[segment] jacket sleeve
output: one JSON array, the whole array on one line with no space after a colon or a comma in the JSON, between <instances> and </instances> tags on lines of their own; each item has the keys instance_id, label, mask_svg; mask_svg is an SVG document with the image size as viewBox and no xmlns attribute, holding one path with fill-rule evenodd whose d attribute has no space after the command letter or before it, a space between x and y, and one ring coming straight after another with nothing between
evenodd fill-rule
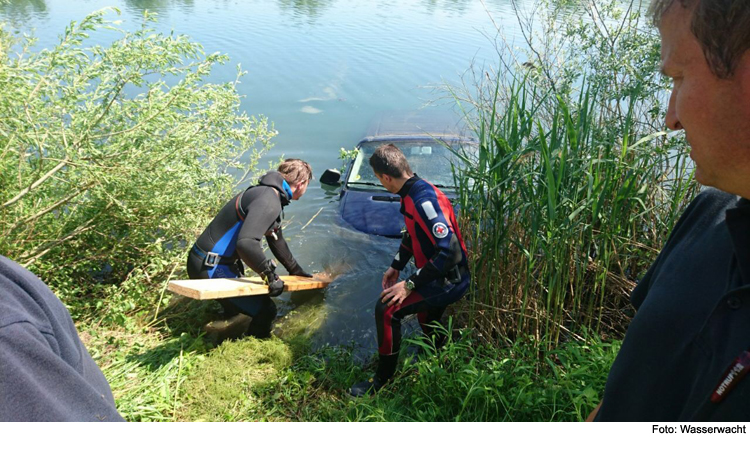
<instances>
[{"instance_id":1,"label":"jacket sleeve","mask_svg":"<svg viewBox=\"0 0 750 450\"><path fill-rule=\"evenodd\" d=\"M275 231L276 237L270 236L266 236L267 241L270 249L274 255L290 274L293 274L300 269L299 265L296 261L289 248L287 243L284 238L282 230L279 226L279 229Z\"/></svg>"},{"instance_id":2,"label":"jacket sleeve","mask_svg":"<svg viewBox=\"0 0 750 450\"><path fill-rule=\"evenodd\" d=\"M391 267L396 270L402 271L413 255L412 245L411 241L411 237L408 232L404 229L401 243L399 249L392 262Z\"/></svg>"},{"instance_id":3,"label":"jacket sleeve","mask_svg":"<svg viewBox=\"0 0 750 450\"><path fill-rule=\"evenodd\" d=\"M274 222L281 212L281 206L275 193L269 188L266 194L253 200L246 208L249 212L240 230L236 244L236 250L245 265L251 268L254 272L261 274L266 271L270 264L270 260L266 258L261 246L261 240Z\"/></svg>"},{"instance_id":4,"label":"jacket sleeve","mask_svg":"<svg viewBox=\"0 0 750 450\"><path fill-rule=\"evenodd\" d=\"M422 196L415 200L415 207L418 217L414 218L429 237L436 251L433 256L425 265L409 278L414 284L416 288L448 275L449 271L462 261L463 256L461 246L457 236L454 232L454 224L446 218L436 197Z\"/></svg>"},{"instance_id":5,"label":"jacket sleeve","mask_svg":"<svg viewBox=\"0 0 750 450\"><path fill-rule=\"evenodd\" d=\"M0 417L0 421L123 421L115 408L111 393L105 379L80 343L80 354L69 356L75 359L77 367L72 365L59 354L60 349L51 346L50 341L54 341L53 335L44 333L28 322L19 322L0 328ZM92 384L93 375L102 379L99 385Z\"/></svg>"}]
</instances>

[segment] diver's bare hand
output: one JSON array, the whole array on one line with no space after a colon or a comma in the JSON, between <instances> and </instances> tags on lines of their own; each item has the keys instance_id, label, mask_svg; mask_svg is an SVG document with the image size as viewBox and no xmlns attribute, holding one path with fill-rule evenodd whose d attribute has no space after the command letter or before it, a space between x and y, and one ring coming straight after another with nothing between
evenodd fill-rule
<instances>
[{"instance_id":1,"label":"diver's bare hand","mask_svg":"<svg viewBox=\"0 0 750 450\"><path fill-rule=\"evenodd\" d=\"M381 294L381 302L387 304L387 306L399 305L411 294L410 290L406 289L405 285L405 281L402 281L384 290Z\"/></svg>"},{"instance_id":2,"label":"diver's bare hand","mask_svg":"<svg viewBox=\"0 0 750 450\"><path fill-rule=\"evenodd\" d=\"M390 266L385 273L382 280L382 287L384 290L389 288L393 286L397 282L399 275L399 271L391 267Z\"/></svg>"}]
</instances>

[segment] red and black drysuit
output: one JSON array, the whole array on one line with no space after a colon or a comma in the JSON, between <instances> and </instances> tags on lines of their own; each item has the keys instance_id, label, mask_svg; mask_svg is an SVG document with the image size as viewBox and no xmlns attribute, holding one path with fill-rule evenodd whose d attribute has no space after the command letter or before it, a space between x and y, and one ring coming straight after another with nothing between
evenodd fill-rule
<instances>
[{"instance_id":1,"label":"red and black drysuit","mask_svg":"<svg viewBox=\"0 0 750 450\"><path fill-rule=\"evenodd\" d=\"M243 263L259 274L274 272L271 260L266 257L261 246L261 239L265 237L271 251L291 275L304 275L304 271L295 260L283 236L281 226L281 215L284 207L289 204L293 194L288 184L279 172L271 171L260 178L258 184L250 187L227 202L197 240L189 254L187 266L190 279L221 278L237 278L243 276ZM260 337L268 335L277 312L276 306L269 295L237 297L219 300L228 315L243 313L254 318L247 333Z\"/></svg>"},{"instance_id":2,"label":"red and black drysuit","mask_svg":"<svg viewBox=\"0 0 750 450\"><path fill-rule=\"evenodd\" d=\"M378 336L379 353L381 357L378 373L379 379L384 380L393 375L401 338L401 321L406 315L417 314L422 329L429 337L434 331L429 324L439 322L447 306L459 300L469 288L470 276L467 266L466 248L460 233L452 206L447 197L436 187L415 175L407 181L398 193L401 197L401 211L405 218L406 228L399 250L390 267L401 272L413 255L418 271L408 278L414 283L414 289L402 303L389 306L378 299L375 312Z\"/></svg>"}]
</instances>

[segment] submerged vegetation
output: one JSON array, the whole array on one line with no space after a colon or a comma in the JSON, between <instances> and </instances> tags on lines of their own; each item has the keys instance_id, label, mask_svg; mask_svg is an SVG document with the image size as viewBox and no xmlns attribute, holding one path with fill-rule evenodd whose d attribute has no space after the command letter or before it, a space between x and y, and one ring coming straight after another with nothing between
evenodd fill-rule
<instances>
[{"instance_id":1,"label":"submerged vegetation","mask_svg":"<svg viewBox=\"0 0 750 450\"><path fill-rule=\"evenodd\" d=\"M275 133L266 119L241 113L235 80L221 85L205 81L213 66L227 62L224 55L204 55L200 46L183 36L157 34L149 27L149 14L138 32L123 32L100 11L69 27L55 48L34 53L32 40L17 41L6 28L0 31L0 211L0 253L26 265L52 287L74 315L83 340L111 384L120 414L133 421L209 420L439 420L443 421L582 420L597 403L629 315L627 296L664 241L680 210L696 191L681 140L663 133L664 86L656 71L659 43L642 22L637 1L624 10L610 1L590 3L591 20L583 22L561 13L571 1L548 1L537 12L544 28L538 36L527 30L528 54L516 54L500 43L498 68L478 71L467 87L451 89L480 140L479 154L462 154L468 165L458 174L462 219L476 285L463 303L447 346L439 352L418 338L406 343L420 355L404 358L395 381L374 398L349 399L345 389L371 372L356 359L353 347L327 347L311 353L309 337L325 314L315 305L305 305L284 319L270 340L243 339L214 344L198 330L216 315L217 305L171 299L165 285L184 265L185 248L237 184L249 176ZM85 47L90 33L113 33L110 47Z\"/></svg>"}]
</instances>

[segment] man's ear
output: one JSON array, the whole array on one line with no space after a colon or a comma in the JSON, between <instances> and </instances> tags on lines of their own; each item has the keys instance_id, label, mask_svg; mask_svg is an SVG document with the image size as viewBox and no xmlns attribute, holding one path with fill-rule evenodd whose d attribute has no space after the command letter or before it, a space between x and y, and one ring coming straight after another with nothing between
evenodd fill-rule
<instances>
[{"instance_id":1,"label":"man's ear","mask_svg":"<svg viewBox=\"0 0 750 450\"><path fill-rule=\"evenodd\" d=\"M746 50L740 60L735 70L735 76L738 77L741 88L745 94L745 98L738 101L747 101L750 96L747 89L750 89L750 50ZM744 103L747 105L749 103Z\"/></svg>"}]
</instances>

